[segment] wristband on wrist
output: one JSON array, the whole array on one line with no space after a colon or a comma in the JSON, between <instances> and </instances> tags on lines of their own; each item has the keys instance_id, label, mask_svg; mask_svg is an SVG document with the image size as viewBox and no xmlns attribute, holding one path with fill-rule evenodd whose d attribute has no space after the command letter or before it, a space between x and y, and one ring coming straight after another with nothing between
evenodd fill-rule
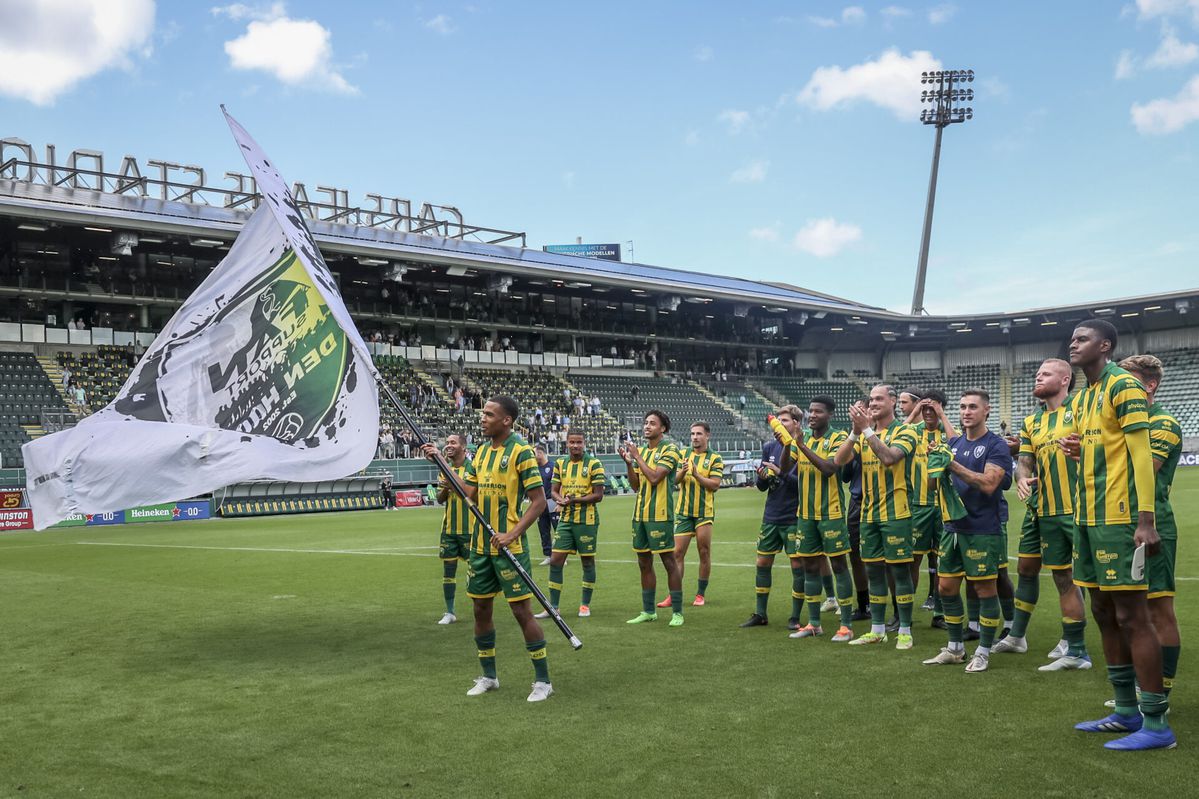
<instances>
[{"instance_id":1,"label":"wristband on wrist","mask_svg":"<svg viewBox=\"0 0 1199 799\"><path fill-rule=\"evenodd\" d=\"M876 435L875 430L871 426L867 426L867 427L863 429L862 434L864 438L868 439Z\"/></svg>"},{"instance_id":2,"label":"wristband on wrist","mask_svg":"<svg viewBox=\"0 0 1199 799\"><path fill-rule=\"evenodd\" d=\"M848 442L853 443L858 440L858 434L854 432L851 432L848 437Z\"/></svg>"}]
</instances>

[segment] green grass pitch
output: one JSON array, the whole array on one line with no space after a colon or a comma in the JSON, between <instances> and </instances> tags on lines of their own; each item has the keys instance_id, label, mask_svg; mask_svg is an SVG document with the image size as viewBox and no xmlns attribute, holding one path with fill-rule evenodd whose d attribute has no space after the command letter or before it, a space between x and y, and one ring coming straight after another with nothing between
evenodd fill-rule
<instances>
[{"instance_id":1,"label":"green grass pitch","mask_svg":"<svg viewBox=\"0 0 1199 799\"><path fill-rule=\"evenodd\" d=\"M1087 639L1100 667L1085 673L1040 674L1035 670L1059 636L1056 596L1045 577L1026 656L996 655L986 675L919 665L945 641L917 609L915 652L849 649L824 639L795 641L786 636L791 581L779 558L768 628L737 629L753 608L753 547L763 496L749 488L720 493L708 607L687 609L685 627L624 624L639 608L637 572L628 543L629 499L604 501L598 583L591 619L575 619L580 574L577 562L568 564L562 609L586 645L573 653L554 627L546 625L555 696L538 706L524 702L533 674L517 628L504 607L497 607L499 691L473 699L463 695L478 672L461 568L458 625L435 626L442 611L437 510L383 511L67 530L0 537L0 797L619 796L693 797L1019 795L1075 797L1158 794L1185 785L1193 774L1199 657L1188 636L1199 615L1199 555L1191 543L1199 502L1199 470L1181 470L1173 493L1181 534L1178 611L1186 638L1171 719L1181 743L1178 751L1131 755L1103 751L1104 737L1075 733L1072 722L1102 716L1109 693L1093 622ZM684 586L689 601L695 590L694 548ZM547 570L534 569L543 589Z\"/></svg>"}]
</instances>

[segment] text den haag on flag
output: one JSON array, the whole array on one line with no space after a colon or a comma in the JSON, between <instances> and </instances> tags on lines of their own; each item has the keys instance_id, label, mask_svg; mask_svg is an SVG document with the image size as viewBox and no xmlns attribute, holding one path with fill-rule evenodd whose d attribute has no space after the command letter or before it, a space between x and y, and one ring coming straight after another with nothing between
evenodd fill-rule
<instances>
[{"instance_id":1,"label":"text den haag on flag","mask_svg":"<svg viewBox=\"0 0 1199 799\"><path fill-rule=\"evenodd\" d=\"M76 513L103 513L183 499L240 481L260 479L307 481L342 478L367 466L376 448L379 420L376 374L371 358L344 305L335 282L282 177L249 134L226 113L226 119L264 197L225 257L175 314L143 356L112 402L74 427L23 445L28 494L36 529L44 529Z\"/></svg>"}]
</instances>

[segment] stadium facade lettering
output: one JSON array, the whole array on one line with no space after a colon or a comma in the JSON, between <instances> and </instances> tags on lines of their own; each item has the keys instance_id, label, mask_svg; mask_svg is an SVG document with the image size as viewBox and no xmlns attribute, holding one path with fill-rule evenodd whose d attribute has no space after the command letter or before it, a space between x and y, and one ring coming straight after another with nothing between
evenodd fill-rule
<instances>
[{"instance_id":1,"label":"stadium facade lettering","mask_svg":"<svg viewBox=\"0 0 1199 799\"><path fill-rule=\"evenodd\" d=\"M41 150L19 137L0 138L0 178L47 186L60 186L200 205L215 205L229 208L256 207L258 203L257 184L252 175L234 171L223 172L227 186L209 185L207 170L201 166L156 158L139 159L130 155L120 156L118 165L101 151L85 148L72 150L62 157L56 144L45 144ZM318 184L312 191L313 200L304 182L292 185L292 194L306 218L416 233L440 231L439 235L468 228L459 209L453 206L423 202L377 193L365 193L362 203L351 205L349 189Z\"/></svg>"}]
</instances>

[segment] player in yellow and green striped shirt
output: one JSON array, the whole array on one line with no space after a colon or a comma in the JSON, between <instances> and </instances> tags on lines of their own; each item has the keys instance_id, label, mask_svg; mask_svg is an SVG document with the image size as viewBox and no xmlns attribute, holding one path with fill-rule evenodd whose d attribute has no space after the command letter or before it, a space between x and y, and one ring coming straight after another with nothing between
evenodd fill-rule
<instances>
[{"instance_id":1,"label":"player in yellow and green striped shirt","mask_svg":"<svg viewBox=\"0 0 1199 799\"><path fill-rule=\"evenodd\" d=\"M676 491L674 543L681 582L685 567L685 559L692 537L695 538L700 561L697 592L693 605L703 607L711 569L711 541L715 512L715 495L721 484L724 466L720 454L709 450L710 426L705 422L697 422L690 427L691 446L682 453L680 466L675 475ZM670 604L668 599L658 607L665 607Z\"/></svg>"},{"instance_id":2,"label":"player in yellow and green striped shirt","mask_svg":"<svg viewBox=\"0 0 1199 799\"><path fill-rule=\"evenodd\" d=\"M907 461L914 455L918 439L912 428L895 419L897 393L891 385L881 384L871 388L868 407L858 402L849 409L853 432L837 451L834 462L843 467L859 456L862 469L861 554L867 569L872 621L870 632L851 641L851 646L886 642L885 617L888 591L887 570L894 576L899 620L897 649L908 650L914 645L911 630L913 593L910 564L913 560Z\"/></svg>"},{"instance_id":3,"label":"player in yellow and green striped shirt","mask_svg":"<svg viewBox=\"0 0 1199 799\"><path fill-rule=\"evenodd\" d=\"M601 461L585 451L585 438L582 432L572 430L567 437L568 457L558 457L553 468L551 493L560 510L550 561L549 574L550 601L557 608L561 593L564 567L568 555L578 553L582 568L582 596L578 616L590 617L590 606L596 579L595 557L599 527L598 503L603 500L606 481L606 474Z\"/></svg>"},{"instance_id":4,"label":"player in yellow and green striped shirt","mask_svg":"<svg viewBox=\"0 0 1199 799\"><path fill-rule=\"evenodd\" d=\"M1180 634L1174 607L1177 528L1170 500L1170 491L1175 471L1182 453L1182 433L1178 420L1154 400L1164 375L1163 362L1151 355L1136 355L1121 361L1120 366L1139 379L1145 388L1149 404L1150 444L1156 473L1155 488L1155 524L1161 540L1160 551L1149 559L1147 565L1149 611L1162 645L1164 692L1168 697L1173 686L1180 654Z\"/></svg>"},{"instance_id":5,"label":"player in yellow and green striped shirt","mask_svg":"<svg viewBox=\"0 0 1199 799\"><path fill-rule=\"evenodd\" d=\"M1092 668L1085 644L1085 609L1079 592L1073 582L1073 550L1075 531L1073 508L1077 465L1058 447L1058 440L1073 433L1073 417L1067 397L1074 375L1069 363L1052 357L1043 362L1035 375L1033 394L1044 406L1024 419L1020 432L1016 482L1017 493L1027 506L1020 542L1014 620L1009 635L992 646L992 653L1027 652L1026 631L1039 594L1039 576L1043 565L1050 569L1059 596L1062 624L1062 639L1050 655L1051 662L1039 668L1045 672Z\"/></svg>"},{"instance_id":6,"label":"player in yellow and green striped shirt","mask_svg":"<svg viewBox=\"0 0 1199 799\"><path fill-rule=\"evenodd\" d=\"M674 553L673 526L673 475L680 462L680 453L676 445L664 438L670 429L670 419L664 412L655 409L647 412L643 421L643 432L647 445L639 448L629 439L617 450L626 464L629 483L637 492L632 519L633 548L637 555L642 587L642 612L627 623L639 624L656 620L655 596L657 583L652 556L658 554L666 572L673 612L670 626L683 625L681 576Z\"/></svg>"},{"instance_id":7,"label":"player in yellow and green striped shirt","mask_svg":"<svg viewBox=\"0 0 1199 799\"><path fill-rule=\"evenodd\" d=\"M464 482L466 493L494 531L494 537L479 523L472 524L467 593L473 600L475 640L483 673L468 692L468 696L476 696L499 688L495 664L495 628L493 620L494 599L503 593L521 630L535 670L535 682L527 701L537 702L548 698L553 692L548 672L545 637L530 607L531 589L498 549L503 546L515 557L527 573L530 569L527 547L526 532L546 507L546 497L533 448L512 430L519 416L519 404L512 397L502 395L491 398L483 407L480 430L489 441L480 446L467 466ZM421 448L430 460L438 456L431 444ZM527 498L529 502L522 512L522 505Z\"/></svg>"},{"instance_id":8,"label":"player in yellow and green striped shirt","mask_svg":"<svg viewBox=\"0 0 1199 799\"><path fill-rule=\"evenodd\" d=\"M822 635L820 592L822 588L821 566L826 560L830 563L835 582L836 599L840 614L840 627L831 639L835 642L847 642L853 637L851 628L853 585L847 557L851 547L844 511L840 472L833 458L848 435L843 431L829 429L836 402L828 395L812 397L808 408L809 435L799 435L788 451L783 467L788 468L791 462L797 463L798 500L797 513L797 533L800 539L799 552L805 571L805 593L808 607L808 623L791 634L792 638L804 638Z\"/></svg>"},{"instance_id":9,"label":"player in yellow and green striped shirt","mask_svg":"<svg viewBox=\"0 0 1199 799\"><path fill-rule=\"evenodd\" d=\"M933 627L945 625L937 586L936 553L943 527L938 498L938 482L928 480L928 452L956 436L957 432L944 411L946 399L943 393L934 387L920 390L912 389L900 393L901 402L906 395L911 401L905 422L912 425L918 440L917 449L909 464L909 482L912 490L913 550L912 578L914 592L918 587L921 562L926 555L928 560L928 597L921 609L934 612Z\"/></svg>"},{"instance_id":10,"label":"player in yellow and green striped shirt","mask_svg":"<svg viewBox=\"0 0 1199 799\"><path fill-rule=\"evenodd\" d=\"M1169 702L1163 690L1161 643L1150 616L1143 558L1157 555L1161 542L1155 526L1155 480L1149 430L1148 402L1144 387L1134 376L1111 362L1119 336L1111 322L1095 319L1080 323L1073 331L1069 349L1071 364L1085 373L1088 387L1075 394L1069 405L1076 433L1062 440L1063 449L1080 457L1074 507L1077 527L1074 559L1075 583L1090 588L1092 610L1101 632L1108 673L1115 695L1115 712L1106 718L1076 724L1076 729L1091 732L1130 732L1127 736L1105 743L1106 749L1133 750L1174 747L1175 739L1165 720ZM1141 691L1138 703L1136 683Z\"/></svg>"},{"instance_id":11,"label":"player in yellow and green striped shirt","mask_svg":"<svg viewBox=\"0 0 1199 799\"><path fill-rule=\"evenodd\" d=\"M440 476L437 490L437 501L445 507L440 537L439 556L443 563L443 589L446 611L437 624L446 625L458 621L455 612L456 576L458 559L464 560L468 559L470 532L472 522L465 502L458 493L452 490L445 477ZM460 485L464 485L468 454L464 437L458 434L447 435L443 452L444 458Z\"/></svg>"}]
</instances>

